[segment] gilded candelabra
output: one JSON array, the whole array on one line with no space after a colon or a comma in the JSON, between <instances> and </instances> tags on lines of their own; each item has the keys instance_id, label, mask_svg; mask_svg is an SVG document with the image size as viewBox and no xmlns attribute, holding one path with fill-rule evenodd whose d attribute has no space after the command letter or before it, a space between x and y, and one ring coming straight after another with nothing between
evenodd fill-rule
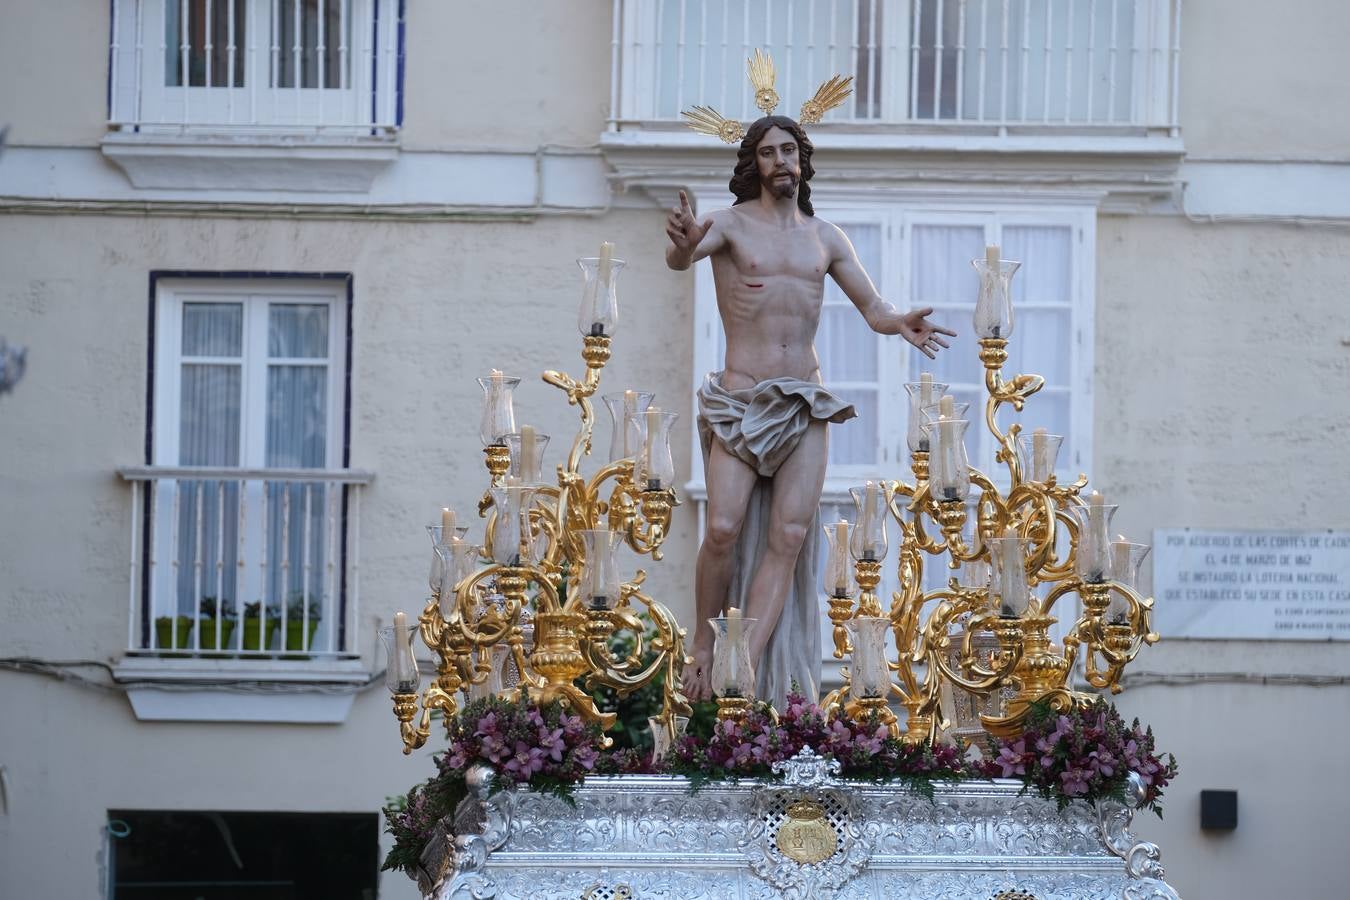
<instances>
[{"instance_id":1,"label":"gilded candelabra","mask_svg":"<svg viewBox=\"0 0 1350 900\"><path fill-rule=\"evenodd\" d=\"M875 695L863 704L854 685L866 664L848 630L882 615L875 592L889 521L899 528L898 581L886 619L894 637L899 661L889 664L889 691L909 713L904 739L911 742L934 740L945 726L941 686L985 696L1013 688L1002 708L979 717L987 732L1008 738L1021 732L1034 702L1060 710L1091 702L1093 696L1070 689L1069 678L1081 653L1086 681L1095 688L1120 692L1120 675L1144 644L1159 640L1149 625L1153 600L1137 592L1134 578L1148 547L1108 536L1113 508L1096 491L1085 497L1086 475L1067 485L1057 482L1054 463L1061 438L1039 430L1024 436L1017 422L1001 429L997 414L1006 404L1018 412L1045 383L1039 375L1003 376L1012 321L1010 282L1020 263L1000 259L997 247L989 247L985 258L972 261L981 279L974 324L985 374L985 424L997 445L995 460L1008 468L1007 491L967 462L963 410L929 375L909 386L911 470L915 479L871 482L853 491L859 523L834 526L827 584L836 658L854 657L843 688L826 697L826 707L861 712L879 707ZM1070 593L1080 597L1082 612L1065 632L1061 650L1049 638L1057 602ZM924 591L925 557L943 555L952 574L944 588ZM846 577L846 552L851 555L859 599L855 606ZM845 530L853 532L845 551Z\"/></svg>"},{"instance_id":2,"label":"gilded candelabra","mask_svg":"<svg viewBox=\"0 0 1350 900\"><path fill-rule=\"evenodd\" d=\"M540 703L559 701L585 720L609 729L616 715L598 711L585 687L607 686L624 696L664 675L661 724L673 733L677 715L688 715L691 709L679 689L686 635L668 608L641 590L647 574L640 568L630 580L621 580L615 555L619 543L659 561L676 499L669 441L674 415L650 406L651 395L632 391L606 398L616 419L609 461L587 478L581 464L591 452L595 420L593 399L609 356L617 312L616 279L623 265L606 242L598 258L578 260L585 277L580 318L585 374L579 379L550 369L542 379L562 391L580 414L580 426L554 479L546 484L541 457L548 437L515 426L512 390L520 381L497 371L479 381L485 392L481 427L489 486L478 508L487 523L484 544L469 545L447 509L441 526L431 528L435 552L430 595L415 629L437 658L437 675L418 700L416 667L407 626L399 617L385 635L390 653L389 686L406 754L427 742L433 710L452 717L462 697L490 694ZM631 651L616 658L610 641L617 631L632 633ZM646 613L656 636L649 641L640 609Z\"/></svg>"}]
</instances>

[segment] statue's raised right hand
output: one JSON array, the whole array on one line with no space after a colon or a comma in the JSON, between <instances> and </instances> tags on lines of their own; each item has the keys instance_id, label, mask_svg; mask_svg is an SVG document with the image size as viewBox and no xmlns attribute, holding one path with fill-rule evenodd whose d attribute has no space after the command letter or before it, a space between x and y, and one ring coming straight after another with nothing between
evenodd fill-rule
<instances>
[{"instance_id":1,"label":"statue's raised right hand","mask_svg":"<svg viewBox=\"0 0 1350 900\"><path fill-rule=\"evenodd\" d=\"M672 208L668 216L666 232L677 249L683 254L692 254L713 224L713 220L709 218L700 224L694 215L685 192L679 191L680 205Z\"/></svg>"}]
</instances>

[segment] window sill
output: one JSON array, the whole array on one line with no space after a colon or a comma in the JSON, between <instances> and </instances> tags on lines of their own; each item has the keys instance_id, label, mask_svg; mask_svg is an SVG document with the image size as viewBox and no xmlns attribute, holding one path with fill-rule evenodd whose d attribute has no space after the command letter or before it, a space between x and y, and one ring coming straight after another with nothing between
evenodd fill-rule
<instances>
[{"instance_id":1,"label":"window sill","mask_svg":"<svg viewBox=\"0 0 1350 900\"><path fill-rule=\"evenodd\" d=\"M168 659L153 657L125 657L114 669L114 679L125 688L135 716L142 721L247 722L317 724L341 724L348 718L356 693L369 682L370 676L358 658L285 661L261 660Z\"/></svg>"},{"instance_id":2,"label":"window sill","mask_svg":"<svg viewBox=\"0 0 1350 900\"><path fill-rule=\"evenodd\" d=\"M1023 202L1057 203L1091 201L1107 212L1141 212L1176 191L1184 148L1183 139L1164 130L1036 128L1013 130L892 126L830 128L821 124L809 130L816 150L822 152L813 186L836 201L868 200L890 202L909 195L937 201L945 198L1006 198L1013 192ZM735 153L734 147L668 123L644 123L603 134L599 143L619 188L644 190L665 207L675 202L679 188L723 193Z\"/></svg>"},{"instance_id":3,"label":"window sill","mask_svg":"<svg viewBox=\"0 0 1350 900\"><path fill-rule=\"evenodd\" d=\"M351 194L369 192L376 176L399 157L399 147L396 135L335 136L295 133L199 132L148 133L144 132L110 132L101 143L102 155L120 168L135 188L247 191L286 191Z\"/></svg>"}]
</instances>

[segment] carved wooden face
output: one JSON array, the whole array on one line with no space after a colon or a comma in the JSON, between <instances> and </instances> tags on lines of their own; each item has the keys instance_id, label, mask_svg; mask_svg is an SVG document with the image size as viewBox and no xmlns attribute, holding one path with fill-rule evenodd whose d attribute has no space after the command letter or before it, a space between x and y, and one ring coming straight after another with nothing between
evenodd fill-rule
<instances>
[{"instance_id":1,"label":"carved wooden face","mask_svg":"<svg viewBox=\"0 0 1350 900\"><path fill-rule=\"evenodd\" d=\"M775 125L767 131L756 146L756 162L763 189L778 197L787 198L795 196L801 171L797 140L787 131Z\"/></svg>"}]
</instances>

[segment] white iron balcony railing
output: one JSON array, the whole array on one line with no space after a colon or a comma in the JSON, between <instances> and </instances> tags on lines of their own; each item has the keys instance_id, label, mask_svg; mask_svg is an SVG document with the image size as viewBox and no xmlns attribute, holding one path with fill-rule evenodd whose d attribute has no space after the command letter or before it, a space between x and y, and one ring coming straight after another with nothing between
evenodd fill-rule
<instances>
[{"instance_id":1,"label":"white iron balcony railing","mask_svg":"<svg viewBox=\"0 0 1350 900\"><path fill-rule=\"evenodd\" d=\"M389 132L401 124L401 88L403 76L403 0L113 0L109 60L109 122L115 130L171 133L191 130L265 134L302 132L364 134Z\"/></svg>"},{"instance_id":2,"label":"white iron balcony railing","mask_svg":"<svg viewBox=\"0 0 1350 900\"><path fill-rule=\"evenodd\" d=\"M132 488L131 523L129 651L134 654L250 659L355 657L359 616L359 534L361 488L372 480L372 473L356 470L270 469L146 466L118 470Z\"/></svg>"},{"instance_id":3,"label":"white iron balcony railing","mask_svg":"<svg viewBox=\"0 0 1350 900\"><path fill-rule=\"evenodd\" d=\"M1012 130L1131 128L1176 129L1181 0L614 0L612 128L677 122L680 111L698 103L747 122L759 117L745 75L745 60L756 47L769 50L775 62L781 113L793 116L821 81L836 73L854 76L855 94L825 121L874 125L981 126Z\"/></svg>"}]
</instances>

